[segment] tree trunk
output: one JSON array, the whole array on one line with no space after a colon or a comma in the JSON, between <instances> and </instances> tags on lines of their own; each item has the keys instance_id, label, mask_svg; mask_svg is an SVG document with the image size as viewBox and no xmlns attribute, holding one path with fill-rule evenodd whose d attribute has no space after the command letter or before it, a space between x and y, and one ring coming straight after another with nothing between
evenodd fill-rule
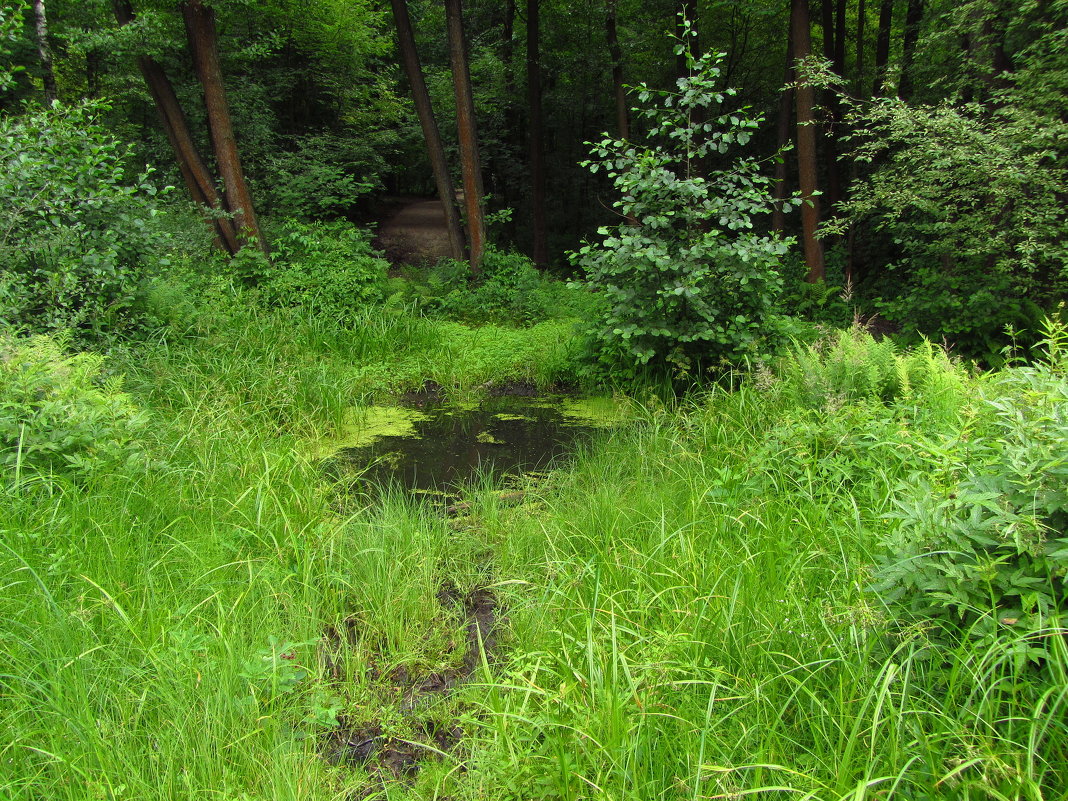
<instances>
[{"instance_id":1,"label":"tree trunk","mask_svg":"<svg viewBox=\"0 0 1068 801\"><path fill-rule=\"evenodd\" d=\"M874 66L875 74L872 94L876 97L882 94L885 81L889 57L894 0L881 0Z\"/></svg>"},{"instance_id":2,"label":"tree trunk","mask_svg":"<svg viewBox=\"0 0 1068 801\"><path fill-rule=\"evenodd\" d=\"M772 221L772 230L781 233L785 232L785 214L783 210L783 203L788 195L787 172L787 165L782 152L789 142L795 91L791 88L784 88L779 99L777 130L777 147L780 155L775 167L774 188L774 201ZM784 87L788 87L795 81L794 60L794 52L792 32L788 31L786 62L784 73Z\"/></svg>"},{"instance_id":3,"label":"tree trunk","mask_svg":"<svg viewBox=\"0 0 1068 801\"><path fill-rule=\"evenodd\" d=\"M219 60L214 10L203 4L203 0L183 0L180 6L184 21L196 71L202 88L215 159L223 182L227 210L233 214L240 245L253 244L266 253L266 245L257 221L250 193L242 169L227 102Z\"/></svg>"},{"instance_id":4,"label":"tree trunk","mask_svg":"<svg viewBox=\"0 0 1068 801\"><path fill-rule=\"evenodd\" d=\"M445 0L445 7L450 61L456 105L456 115L464 189L464 202L467 215L468 237L472 274L480 274L486 239L483 209L483 186L477 136L475 114L462 17L462 0Z\"/></svg>"},{"instance_id":5,"label":"tree trunk","mask_svg":"<svg viewBox=\"0 0 1068 801\"><path fill-rule=\"evenodd\" d=\"M901 99L906 100L910 99L914 86L913 73L914 56L923 14L923 0L908 0L903 40L902 64L898 95Z\"/></svg>"},{"instance_id":6,"label":"tree trunk","mask_svg":"<svg viewBox=\"0 0 1068 801\"><path fill-rule=\"evenodd\" d=\"M623 81L623 74L622 53L617 34L617 0L608 0L606 20L606 32L609 51L612 64L612 79L614 92L616 112L617 134L620 139L629 139L629 113L625 87Z\"/></svg>"},{"instance_id":7,"label":"tree trunk","mask_svg":"<svg viewBox=\"0 0 1068 801\"><path fill-rule=\"evenodd\" d=\"M527 70L529 113L529 151L532 191L533 259L537 267L546 267L548 262L545 203L544 131L543 122L541 77L539 43L539 0L527 0Z\"/></svg>"},{"instance_id":8,"label":"tree trunk","mask_svg":"<svg viewBox=\"0 0 1068 801\"><path fill-rule=\"evenodd\" d=\"M48 41L48 31L45 4L45 0L33 0L37 46L42 72L45 104L49 106L57 99L57 90L50 47Z\"/></svg>"},{"instance_id":9,"label":"tree trunk","mask_svg":"<svg viewBox=\"0 0 1068 801\"><path fill-rule=\"evenodd\" d=\"M461 261L465 258L464 239L453 186L439 129L433 111L415 45L414 36L407 7L406 0L390 0L395 21L402 62L412 90L413 98L430 160L438 195L445 212L451 255L454 260Z\"/></svg>"},{"instance_id":10,"label":"tree trunk","mask_svg":"<svg viewBox=\"0 0 1068 801\"><path fill-rule=\"evenodd\" d=\"M202 208L207 207L207 217L215 233L217 245L232 256L239 248L237 233L232 220L210 212L225 210L215 187L214 181L196 146L172 84L162 68L155 60L147 56L137 56L137 62L156 107L162 126L174 153L183 180L193 202ZM114 13L119 24L124 26L133 20L133 11L129 0L115 0L113 4Z\"/></svg>"},{"instance_id":11,"label":"tree trunk","mask_svg":"<svg viewBox=\"0 0 1068 801\"><path fill-rule=\"evenodd\" d=\"M840 113L840 106L835 87L829 87L823 91L823 145L827 184L826 196L829 213L842 199L841 179L839 170L836 126ZM832 62L833 68L839 79L836 83L840 83L844 76L844 31L835 31L835 0L822 0L823 51L825 59ZM839 53L843 61L839 61Z\"/></svg>"},{"instance_id":12,"label":"tree trunk","mask_svg":"<svg viewBox=\"0 0 1068 801\"><path fill-rule=\"evenodd\" d=\"M866 0L859 0L858 9L858 19L856 35L856 52L855 75L854 92L857 99L863 99L864 91L865 50L866 14Z\"/></svg>"},{"instance_id":13,"label":"tree trunk","mask_svg":"<svg viewBox=\"0 0 1068 801\"><path fill-rule=\"evenodd\" d=\"M808 268L807 281L813 283L823 280L825 276L825 265L822 245L815 235L820 220L819 199L817 193L817 173L816 130L813 112L814 102L814 89L808 84L803 64L812 54L808 0L792 0L791 25L798 77L796 97L798 168L802 206L801 211L803 240L806 264Z\"/></svg>"}]
</instances>

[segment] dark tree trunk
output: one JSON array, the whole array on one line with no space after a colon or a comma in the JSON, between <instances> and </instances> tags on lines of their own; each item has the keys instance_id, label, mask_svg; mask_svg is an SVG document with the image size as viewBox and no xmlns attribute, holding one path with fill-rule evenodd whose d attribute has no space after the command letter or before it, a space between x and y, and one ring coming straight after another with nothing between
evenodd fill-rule
<instances>
[{"instance_id":1,"label":"dark tree trunk","mask_svg":"<svg viewBox=\"0 0 1068 801\"><path fill-rule=\"evenodd\" d=\"M252 244L266 252L266 245L257 221L250 193L244 177L229 111L218 54L217 36L214 11L200 0L184 0L180 5L196 72L202 88L215 159L223 183L227 210L232 213L241 245Z\"/></svg>"},{"instance_id":2,"label":"dark tree trunk","mask_svg":"<svg viewBox=\"0 0 1068 801\"><path fill-rule=\"evenodd\" d=\"M835 86L823 91L823 146L827 185L826 197L829 214L842 199L842 190L838 159L837 125L840 114L840 104ZM823 0L822 7L823 47L825 60L831 61L840 85L844 76L844 30L838 31L835 26L835 0ZM842 23L844 28L844 7L839 5L838 11L843 12Z\"/></svg>"},{"instance_id":3,"label":"dark tree trunk","mask_svg":"<svg viewBox=\"0 0 1068 801\"><path fill-rule=\"evenodd\" d=\"M445 0L445 6L450 62L456 105L456 115L464 189L464 202L467 215L468 237L472 274L480 274L486 239L483 209L483 186L477 136L477 129L464 32L461 0Z\"/></svg>"},{"instance_id":4,"label":"dark tree trunk","mask_svg":"<svg viewBox=\"0 0 1068 801\"><path fill-rule=\"evenodd\" d=\"M825 265L822 245L815 235L820 220L819 199L817 193L817 174L816 129L813 111L814 103L814 89L808 83L802 65L812 54L808 0L792 0L791 27L799 80L795 94L796 98L798 169L802 206L801 211L803 240L806 264L808 268L807 281L814 283L825 278Z\"/></svg>"},{"instance_id":5,"label":"dark tree trunk","mask_svg":"<svg viewBox=\"0 0 1068 801\"><path fill-rule=\"evenodd\" d=\"M625 87L623 81L623 74L622 53L617 34L617 0L608 0L606 20L606 32L609 52L612 63L612 78L615 101L616 113L617 134L620 139L629 139L629 113Z\"/></svg>"},{"instance_id":6,"label":"dark tree trunk","mask_svg":"<svg viewBox=\"0 0 1068 801\"><path fill-rule=\"evenodd\" d=\"M879 24L877 35L874 65L875 75L873 85L872 96L880 96L883 91L889 58L894 0L882 0L880 5Z\"/></svg>"},{"instance_id":7,"label":"dark tree trunk","mask_svg":"<svg viewBox=\"0 0 1068 801\"><path fill-rule=\"evenodd\" d=\"M837 0L836 6L835 23L835 34L834 63L836 72L845 80L846 75L846 51L845 47L846 39L846 0Z\"/></svg>"},{"instance_id":8,"label":"dark tree trunk","mask_svg":"<svg viewBox=\"0 0 1068 801\"><path fill-rule=\"evenodd\" d=\"M42 73L45 103L50 106L57 98L57 90L50 47L48 40L48 29L45 4L45 0L33 0L33 7L35 22L35 28L38 52Z\"/></svg>"},{"instance_id":9,"label":"dark tree trunk","mask_svg":"<svg viewBox=\"0 0 1068 801\"><path fill-rule=\"evenodd\" d=\"M794 98L794 88L784 88L779 99L777 127L777 144L780 155L775 167L774 188L774 203L772 221L772 230L781 233L785 231L785 215L782 206L788 194L787 167L785 157L782 152L789 142L793 112ZM792 32L788 32L788 36L784 77L784 87L789 87L795 80L793 39Z\"/></svg>"},{"instance_id":10,"label":"dark tree trunk","mask_svg":"<svg viewBox=\"0 0 1068 801\"><path fill-rule=\"evenodd\" d=\"M532 190L533 260L538 267L548 266L548 256L545 211L545 189L546 179L544 161L544 136L539 39L539 0L527 0L527 70L529 113L529 152Z\"/></svg>"},{"instance_id":11,"label":"dark tree trunk","mask_svg":"<svg viewBox=\"0 0 1068 801\"><path fill-rule=\"evenodd\" d=\"M914 88L913 68L915 51L923 15L923 0L908 0L903 38L902 65L898 96L904 100L910 99Z\"/></svg>"},{"instance_id":12,"label":"dark tree trunk","mask_svg":"<svg viewBox=\"0 0 1068 801\"><path fill-rule=\"evenodd\" d=\"M858 19L856 35L856 57L854 91L857 99L863 99L865 89L864 80L865 61L866 5L866 0L859 0L858 9Z\"/></svg>"},{"instance_id":13,"label":"dark tree trunk","mask_svg":"<svg viewBox=\"0 0 1068 801\"><path fill-rule=\"evenodd\" d=\"M197 205L215 211L225 211L216 189L214 181L204 161L196 147L185 116L172 85L161 66L152 57L138 56L137 62L156 107L162 126L174 153L182 177L191 198ZM216 236L217 245L232 256L239 248L237 233L232 220L209 212L208 217ZM134 18L130 0L115 0L113 7L116 18L120 25L126 25Z\"/></svg>"},{"instance_id":14,"label":"dark tree trunk","mask_svg":"<svg viewBox=\"0 0 1068 801\"><path fill-rule=\"evenodd\" d=\"M445 213L452 259L462 261L465 257L464 238L452 182L439 129L433 111L417 53L406 0L390 0L395 21L402 62L412 90L413 98L430 160L438 195Z\"/></svg>"}]
</instances>

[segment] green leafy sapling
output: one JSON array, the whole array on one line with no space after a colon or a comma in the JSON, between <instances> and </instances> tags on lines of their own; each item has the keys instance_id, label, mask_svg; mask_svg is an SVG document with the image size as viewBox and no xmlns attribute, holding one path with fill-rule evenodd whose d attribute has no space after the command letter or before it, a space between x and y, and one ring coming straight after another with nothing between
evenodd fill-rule
<instances>
[{"instance_id":1,"label":"green leafy sapling","mask_svg":"<svg viewBox=\"0 0 1068 801\"><path fill-rule=\"evenodd\" d=\"M687 27L675 50L686 58L690 71L672 90L654 90L643 84L636 89L643 108L635 109L648 127L643 143L606 136L590 146L592 158L582 164L593 172L606 171L620 197L614 204L620 215L620 224L599 228L600 242L587 242L571 259L585 270L588 285L605 297L604 312L589 331L599 358L613 369L634 369L645 365L685 373L743 360L759 352L766 342L766 326L782 286L778 266L790 240L754 232L753 218L772 210L771 181L762 171L762 162L749 155L726 155L747 145L761 120L743 109L726 109L736 90L719 86L722 54L691 55L684 39L695 34Z\"/></svg>"}]
</instances>

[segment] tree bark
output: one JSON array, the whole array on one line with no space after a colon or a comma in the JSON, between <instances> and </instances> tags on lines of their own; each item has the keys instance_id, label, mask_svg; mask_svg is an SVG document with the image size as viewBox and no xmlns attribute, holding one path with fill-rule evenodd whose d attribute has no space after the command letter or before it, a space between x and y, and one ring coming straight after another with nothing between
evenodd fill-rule
<instances>
[{"instance_id":1,"label":"tree bark","mask_svg":"<svg viewBox=\"0 0 1068 801\"><path fill-rule=\"evenodd\" d=\"M772 230L781 233L785 231L785 214L783 210L783 203L788 195L787 172L787 164L782 152L789 142L794 100L794 88L787 88L795 81L794 60L794 52L792 32L788 31L787 38L786 65L784 71L784 88L779 99L777 127L777 144L780 155L775 167L773 202Z\"/></svg>"},{"instance_id":2,"label":"tree bark","mask_svg":"<svg viewBox=\"0 0 1068 801\"><path fill-rule=\"evenodd\" d=\"M903 39L902 64L898 95L903 100L910 99L914 88L913 73L914 56L923 14L923 0L908 0Z\"/></svg>"},{"instance_id":3,"label":"tree bark","mask_svg":"<svg viewBox=\"0 0 1068 801\"><path fill-rule=\"evenodd\" d=\"M801 197L802 234L806 264L808 268L807 281L813 283L823 280L825 276L825 265L822 245L815 235L820 220L819 199L817 192L817 174L816 129L813 111L814 103L814 90L807 82L803 65L812 53L808 0L792 0L791 28L799 80L795 94L796 100L798 168Z\"/></svg>"},{"instance_id":4,"label":"tree bark","mask_svg":"<svg viewBox=\"0 0 1068 801\"><path fill-rule=\"evenodd\" d=\"M623 81L623 72L622 53L617 34L617 0L608 0L606 19L606 33L610 57L612 64L612 78L615 101L616 113L617 134L620 139L629 139L629 113L625 87Z\"/></svg>"},{"instance_id":5,"label":"tree bark","mask_svg":"<svg viewBox=\"0 0 1068 801\"><path fill-rule=\"evenodd\" d=\"M864 91L865 52L866 14L866 0L859 0L858 7L858 18L856 34L856 57L854 91L857 99L863 99Z\"/></svg>"},{"instance_id":6,"label":"tree bark","mask_svg":"<svg viewBox=\"0 0 1068 801\"><path fill-rule=\"evenodd\" d=\"M540 35L539 0L527 0L527 70L529 113L529 154L532 187L533 260L538 267L547 267L548 257L545 211L545 194L544 137L539 39Z\"/></svg>"},{"instance_id":7,"label":"tree bark","mask_svg":"<svg viewBox=\"0 0 1068 801\"><path fill-rule=\"evenodd\" d=\"M450 62L456 105L456 115L464 189L464 202L467 215L468 237L472 274L480 275L486 239L483 209L483 186L477 136L477 130L462 16L462 0L445 0L445 6Z\"/></svg>"},{"instance_id":8,"label":"tree bark","mask_svg":"<svg viewBox=\"0 0 1068 801\"><path fill-rule=\"evenodd\" d=\"M162 67L153 58L146 56L137 56L137 63L155 104L162 126L174 153L182 177L191 198L196 205L206 208L208 220L215 232L217 245L232 256L239 248L237 233L232 220L210 212L224 210L212 177L195 144L186 119L173 87ZM125 25L131 22L134 16L130 0L114 0L113 9L119 25Z\"/></svg>"},{"instance_id":9,"label":"tree bark","mask_svg":"<svg viewBox=\"0 0 1068 801\"><path fill-rule=\"evenodd\" d=\"M881 0L874 65L875 75L873 85L872 95L876 97L882 95L888 65L891 35L894 0Z\"/></svg>"},{"instance_id":10,"label":"tree bark","mask_svg":"<svg viewBox=\"0 0 1068 801\"><path fill-rule=\"evenodd\" d=\"M44 95L46 105L50 106L58 97L50 46L48 40L48 29L45 4L45 0L33 0L33 5L38 53L42 71Z\"/></svg>"},{"instance_id":11,"label":"tree bark","mask_svg":"<svg viewBox=\"0 0 1068 801\"><path fill-rule=\"evenodd\" d=\"M452 258L461 262L465 257L464 239L453 186L439 129L434 114L418 56L406 0L390 0L397 30L398 42L404 68L410 84L417 113L426 145L439 198L444 208Z\"/></svg>"},{"instance_id":12,"label":"tree bark","mask_svg":"<svg viewBox=\"0 0 1068 801\"><path fill-rule=\"evenodd\" d=\"M180 5L196 72L202 88L215 159L223 184L227 211L232 212L239 243L243 245L253 244L266 253L266 245L257 221L250 193L243 173L226 97L218 54L217 34L213 9L204 5L202 0L183 0Z\"/></svg>"},{"instance_id":13,"label":"tree bark","mask_svg":"<svg viewBox=\"0 0 1068 801\"><path fill-rule=\"evenodd\" d=\"M828 209L832 211L842 198L842 190L838 159L837 134L836 128L840 113L840 105L835 87L830 87L823 91L823 146L827 185L826 197ZM844 78L844 30L838 31L835 24L835 0L822 0L823 51L825 59L831 62L840 83ZM844 7L839 0L838 10L842 15L842 24L844 28Z\"/></svg>"}]
</instances>

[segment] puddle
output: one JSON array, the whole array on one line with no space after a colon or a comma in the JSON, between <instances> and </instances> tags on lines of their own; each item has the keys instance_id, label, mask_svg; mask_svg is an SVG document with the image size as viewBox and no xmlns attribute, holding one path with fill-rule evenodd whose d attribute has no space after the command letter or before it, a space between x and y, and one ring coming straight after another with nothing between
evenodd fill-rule
<instances>
[{"instance_id":1,"label":"puddle","mask_svg":"<svg viewBox=\"0 0 1068 801\"><path fill-rule=\"evenodd\" d=\"M480 474L491 472L497 476L543 470L554 461L571 453L579 441L617 422L621 416L621 404L609 398L583 398L554 395L532 397L509 395L486 398L477 405L449 405L432 396L409 397L402 406L372 406L359 410L341 440L320 449L321 456L331 455L337 470L347 465L363 470L364 480L377 485L393 482L409 490L424 493L449 492Z\"/></svg>"}]
</instances>

